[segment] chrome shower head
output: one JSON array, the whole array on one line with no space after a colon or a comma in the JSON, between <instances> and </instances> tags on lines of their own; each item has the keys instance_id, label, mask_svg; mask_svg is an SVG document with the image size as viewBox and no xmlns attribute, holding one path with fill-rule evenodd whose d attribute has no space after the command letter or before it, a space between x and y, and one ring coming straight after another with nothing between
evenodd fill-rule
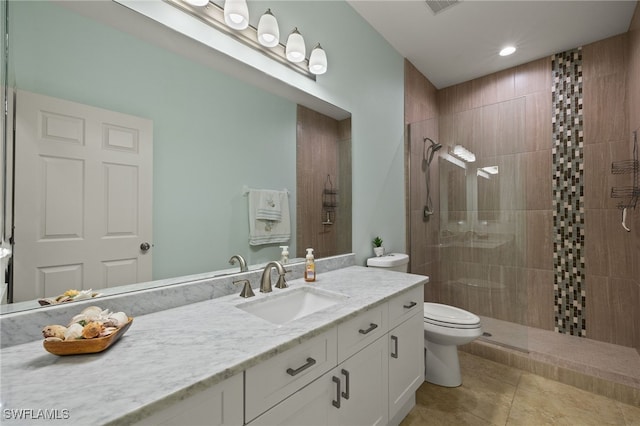
<instances>
[{"instance_id":1,"label":"chrome shower head","mask_svg":"<svg viewBox=\"0 0 640 426\"><path fill-rule=\"evenodd\" d=\"M427 163L428 165L431 163L436 152L442 148L442 145L438 143L427 137L424 137L424 142L430 141L431 145L427 148L426 153L428 157Z\"/></svg>"},{"instance_id":2,"label":"chrome shower head","mask_svg":"<svg viewBox=\"0 0 640 426\"><path fill-rule=\"evenodd\" d=\"M442 145L438 143L427 137L425 137L424 140L424 142L429 141L431 144L430 148L431 148L435 151L436 151L442 148Z\"/></svg>"}]
</instances>

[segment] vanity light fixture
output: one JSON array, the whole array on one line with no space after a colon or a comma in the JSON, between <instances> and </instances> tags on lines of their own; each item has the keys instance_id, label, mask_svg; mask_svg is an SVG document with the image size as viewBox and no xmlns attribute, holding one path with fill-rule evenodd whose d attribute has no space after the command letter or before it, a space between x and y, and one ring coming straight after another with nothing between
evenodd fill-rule
<instances>
[{"instance_id":1,"label":"vanity light fixture","mask_svg":"<svg viewBox=\"0 0 640 426\"><path fill-rule=\"evenodd\" d=\"M516 47L512 46L507 46L500 50L499 55L502 56L508 56L512 54L516 51Z\"/></svg>"},{"instance_id":2,"label":"vanity light fixture","mask_svg":"<svg viewBox=\"0 0 640 426\"><path fill-rule=\"evenodd\" d=\"M319 43L314 47L311 53L309 60L309 71L317 75L326 73L327 69L327 60L326 53Z\"/></svg>"},{"instance_id":3,"label":"vanity light fixture","mask_svg":"<svg viewBox=\"0 0 640 426\"><path fill-rule=\"evenodd\" d=\"M295 63L302 62L305 58L306 54L306 50L303 37L298 30L296 26L293 31L289 34L286 45L286 56L288 60Z\"/></svg>"},{"instance_id":4,"label":"vanity light fixture","mask_svg":"<svg viewBox=\"0 0 640 426\"><path fill-rule=\"evenodd\" d=\"M206 3L198 3L206 0L162 0L183 12L203 22L210 27L256 51L316 82L316 75L325 73L327 69L327 63L326 54L318 43L312 52L313 59L306 59L306 50L303 37L295 27L289 36L286 45L280 42L280 30L276 19L269 8L260 18L257 27L249 24L248 19L248 12L246 0L224 0L224 7L211 0ZM246 24L243 30L233 22L235 21Z\"/></svg>"},{"instance_id":5,"label":"vanity light fixture","mask_svg":"<svg viewBox=\"0 0 640 426\"><path fill-rule=\"evenodd\" d=\"M248 8L246 0L225 0L224 7L224 19L226 24L230 27L236 30L242 30L248 28L249 18Z\"/></svg>"},{"instance_id":6,"label":"vanity light fixture","mask_svg":"<svg viewBox=\"0 0 640 426\"><path fill-rule=\"evenodd\" d=\"M280 37L278 24L276 19L274 15L272 14L270 9L268 9L260 18L257 30L257 34L258 40L261 45L268 47L273 47L279 44L279 37Z\"/></svg>"},{"instance_id":7,"label":"vanity light fixture","mask_svg":"<svg viewBox=\"0 0 640 426\"><path fill-rule=\"evenodd\" d=\"M475 154L467 149L461 145L455 145L451 150L451 154L464 161L469 163L477 161L476 160Z\"/></svg>"}]
</instances>

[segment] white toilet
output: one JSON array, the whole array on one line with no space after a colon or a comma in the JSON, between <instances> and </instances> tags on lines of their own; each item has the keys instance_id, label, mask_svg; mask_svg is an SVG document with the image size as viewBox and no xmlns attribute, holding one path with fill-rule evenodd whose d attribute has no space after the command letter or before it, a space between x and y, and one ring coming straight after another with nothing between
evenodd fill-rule
<instances>
[{"instance_id":1,"label":"white toilet","mask_svg":"<svg viewBox=\"0 0 640 426\"><path fill-rule=\"evenodd\" d=\"M456 387L462 384L457 347L459 345L469 343L482 335L482 331L479 317L469 312L452 306L434 303L424 302L424 333L425 355L425 380L431 383L447 387ZM408 254L392 253L379 257L374 257L367 260L367 266L372 267L385 268L401 272L407 272L409 259Z\"/></svg>"},{"instance_id":2,"label":"white toilet","mask_svg":"<svg viewBox=\"0 0 640 426\"><path fill-rule=\"evenodd\" d=\"M408 269L409 257L407 254L399 253L391 253L378 257L372 257L367 260L367 266L372 267L383 268L394 271L403 272L407 273Z\"/></svg>"},{"instance_id":3,"label":"white toilet","mask_svg":"<svg viewBox=\"0 0 640 426\"><path fill-rule=\"evenodd\" d=\"M479 317L467 311L452 306L434 303L424 302L424 338L426 351L425 356L425 380L431 383L447 387L456 387L462 385L458 354L458 345L469 343L482 335L482 331Z\"/></svg>"}]
</instances>

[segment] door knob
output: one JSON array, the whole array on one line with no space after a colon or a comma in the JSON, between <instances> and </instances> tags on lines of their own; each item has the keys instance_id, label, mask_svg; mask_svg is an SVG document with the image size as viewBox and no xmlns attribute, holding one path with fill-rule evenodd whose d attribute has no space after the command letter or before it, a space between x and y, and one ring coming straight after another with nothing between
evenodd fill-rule
<instances>
[{"instance_id":1,"label":"door knob","mask_svg":"<svg viewBox=\"0 0 640 426\"><path fill-rule=\"evenodd\" d=\"M147 242L143 242L140 246L141 251L145 252L149 250L151 247L151 245Z\"/></svg>"}]
</instances>

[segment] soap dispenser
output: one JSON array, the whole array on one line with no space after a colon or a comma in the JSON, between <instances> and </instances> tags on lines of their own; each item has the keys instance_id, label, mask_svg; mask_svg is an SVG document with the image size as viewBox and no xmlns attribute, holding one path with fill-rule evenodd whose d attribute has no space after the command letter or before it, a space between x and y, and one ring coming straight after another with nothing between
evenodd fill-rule
<instances>
[{"instance_id":1,"label":"soap dispenser","mask_svg":"<svg viewBox=\"0 0 640 426\"><path fill-rule=\"evenodd\" d=\"M287 264L289 260L289 255L288 246L280 246L281 250L282 248L281 258L280 260L281 264Z\"/></svg>"},{"instance_id":2,"label":"soap dispenser","mask_svg":"<svg viewBox=\"0 0 640 426\"><path fill-rule=\"evenodd\" d=\"M313 282L316 278L315 268L315 264L313 252L313 248L306 248L307 253L306 256L305 265L304 280L308 282Z\"/></svg>"}]
</instances>

